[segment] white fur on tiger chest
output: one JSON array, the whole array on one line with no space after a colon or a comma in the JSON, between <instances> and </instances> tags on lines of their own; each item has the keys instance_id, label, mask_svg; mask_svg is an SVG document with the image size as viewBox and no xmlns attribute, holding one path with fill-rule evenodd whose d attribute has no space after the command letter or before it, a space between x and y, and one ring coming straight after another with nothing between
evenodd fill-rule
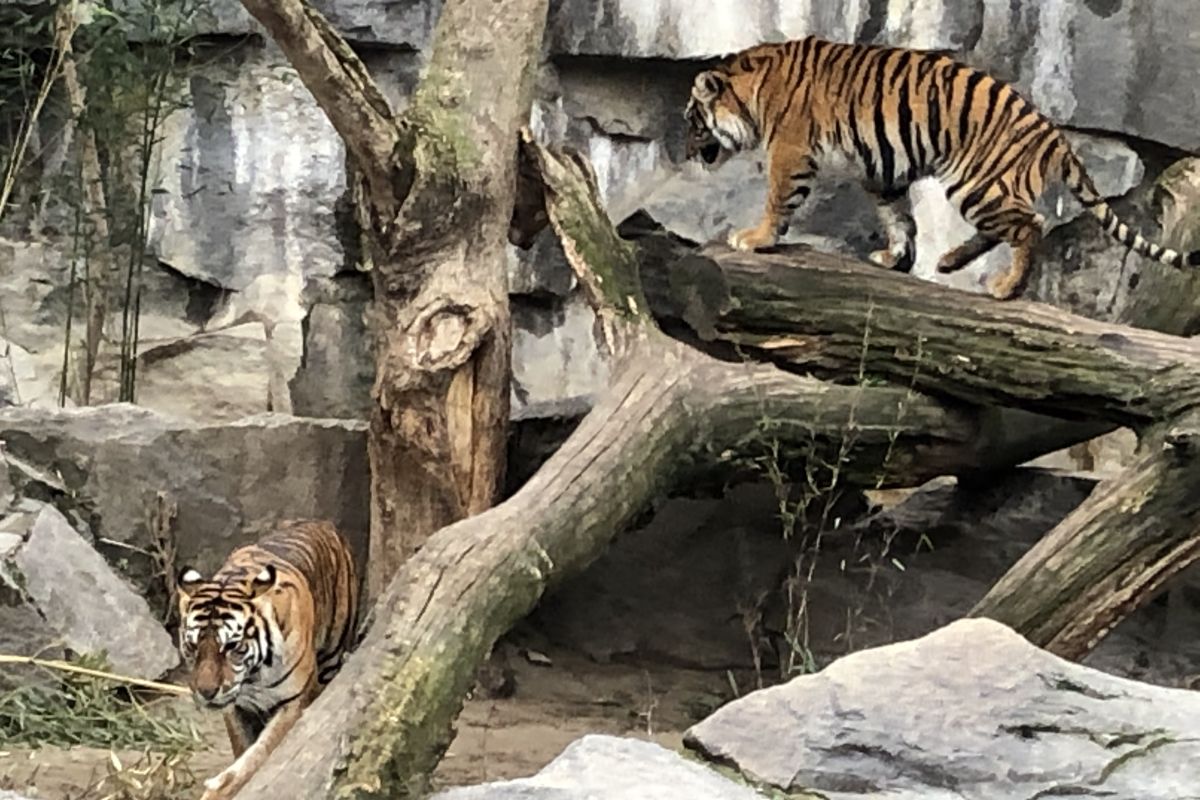
<instances>
[{"instance_id":1,"label":"white fur on tiger chest","mask_svg":"<svg viewBox=\"0 0 1200 800\"><path fill-rule=\"evenodd\" d=\"M278 707L281 703L294 697L304 688L305 672L299 668L292 669L296 662L299 641L286 642L273 620L268 620L267 624L272 645L273 662L269 667L264 664L254 676L244 681L235 700L237 706L264 714Z\"/></svg>"}]
</instances>

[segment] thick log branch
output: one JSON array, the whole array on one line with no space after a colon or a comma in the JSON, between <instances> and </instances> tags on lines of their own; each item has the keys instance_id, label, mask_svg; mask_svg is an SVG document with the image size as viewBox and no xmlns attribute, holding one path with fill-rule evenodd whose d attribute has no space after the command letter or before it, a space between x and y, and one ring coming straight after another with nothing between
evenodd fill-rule
<instances>
[{"instance_id":1,"label":"thick log branch","mask_svg":"<svg viewBox=\"0 0 1200 800\"><path fill-rule=\"evenodd\" d=\"M1065 418L1095 420L1138 428L1174 417L1200 405L1200 342L1079 317L1041 304L1019 301L1001 302L800 247L773 254L745 255L718 246L690 252L682 244L669 247L665 258L660 240L641 265L646 289L656 316L683 319L702 339L726 343L779 363L848 377L864 373L911 385L922 392L980 405L1013 406Z\"/></svg>"},{"instance_id":2,"label":"thick log branch","mask_svg":"<svg viewBox=\"0 0 1200 800\"><path fill-rule=\"evenodd\" d=\"M1200 558L1200 454L1190 436L1160 448L1117 476L1097 486L1088 499L1034 546L989 592L972 611L971 616L984 616L1006 623L1039 646L1066 658L1079 659L1092 650L1116 625L1155 594L1167 580Z\"/></svg>"}]
</instances>

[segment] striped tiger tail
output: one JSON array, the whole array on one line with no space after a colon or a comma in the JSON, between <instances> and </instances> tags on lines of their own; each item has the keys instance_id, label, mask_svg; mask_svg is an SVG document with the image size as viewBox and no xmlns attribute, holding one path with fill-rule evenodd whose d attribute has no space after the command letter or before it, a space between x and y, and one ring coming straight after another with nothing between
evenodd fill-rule
<instances>
[{"instance_id":1,"label":"striped tiger tail","mask_svg":"<svg viewBox=\"0 0 1200 800\"><path fill-rule=\"evenodd\" d=\"M1066 185L1088 211L1100 221L1105 231L1111 236L1139 254L1176 268L1200 266L1200 249L1184 253L1152 242L1120 220L1111 207L1100 194L1078 158L1063 138L1060 139L1061 177Z\"/></svg>"}]
</instances>

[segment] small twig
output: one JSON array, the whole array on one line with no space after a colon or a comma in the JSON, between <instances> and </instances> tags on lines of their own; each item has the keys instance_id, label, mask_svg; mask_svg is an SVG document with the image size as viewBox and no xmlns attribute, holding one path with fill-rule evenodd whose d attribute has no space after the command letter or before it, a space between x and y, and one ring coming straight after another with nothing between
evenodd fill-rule
<instances>
[{"instance_id":1,"label":"small twig","mask_svg":"<svg viewBox=\"0 0 1200 800\"><path fill-rule=\"evenodd\" d=\"M190 694L190 690L186 687L179 685L146 680L79 666L60 660L46 660L35 657L4 654L0 654L0 664L19 664L30 665L58 671L79 674L129 685L182 696Z\"/></svg>"}]
</instances>

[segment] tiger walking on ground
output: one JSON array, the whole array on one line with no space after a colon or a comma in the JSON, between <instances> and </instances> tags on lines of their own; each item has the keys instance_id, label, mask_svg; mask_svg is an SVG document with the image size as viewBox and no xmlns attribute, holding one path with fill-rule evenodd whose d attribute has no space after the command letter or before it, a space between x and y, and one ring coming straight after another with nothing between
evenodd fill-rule
<instances>
[{"instance_id":1,"label":"tiger walking on ground","mask_svg":"<svg viewBox=\"0 0 1200 800\"><path fill-rule=\"evenodd\" d=\"M189 673L189 685L198 704L221 709L235 758L233 764L206 782L202 800L227 800L245 785L336 672L355 641L358 623L360 585L353 557L346 540L328 522L296 521L282 523L258 542L236 549L213 576L205 579L195 568L182 569L179 579L179 649Z\"/></svg>"},{"instance_id":2,"label":"tiger walking on ground","mask_svg":"<svg viewBox=\"0 0 1200 800\"><path fill-rule=\"evenodd\" d=\"M886 268L911 268L916 229L906 191L915 180L932 175L940 181L949 199L978 232L940 257L937 267L941 273L955 272L1004 241L1012 247L1012 265L989 281L989 292L998 299L1011 299L1022 285L1033 250L1043 235L1044 218L1033 207L1051 182L1062 181L1114 237L1140 254L1177 268L1200 265L1200 250L1182 254L1148 241L1121 222L1100 195L1061 131L1013 88L940 52L836 43L810 37L783 43L758 45L731 56L721 65L697 75L685 113L689 126L687 156L715 165L734 153L764 145L769 157L767 207L760 225L733 233L728 243L738 250L754 250L772 246L787 229L789 219L809 194L820 170L849 166L865 177L864 186L876 199L888 241L887 248L871 254L871 261Z\"/></svg>"}]
</instances>

